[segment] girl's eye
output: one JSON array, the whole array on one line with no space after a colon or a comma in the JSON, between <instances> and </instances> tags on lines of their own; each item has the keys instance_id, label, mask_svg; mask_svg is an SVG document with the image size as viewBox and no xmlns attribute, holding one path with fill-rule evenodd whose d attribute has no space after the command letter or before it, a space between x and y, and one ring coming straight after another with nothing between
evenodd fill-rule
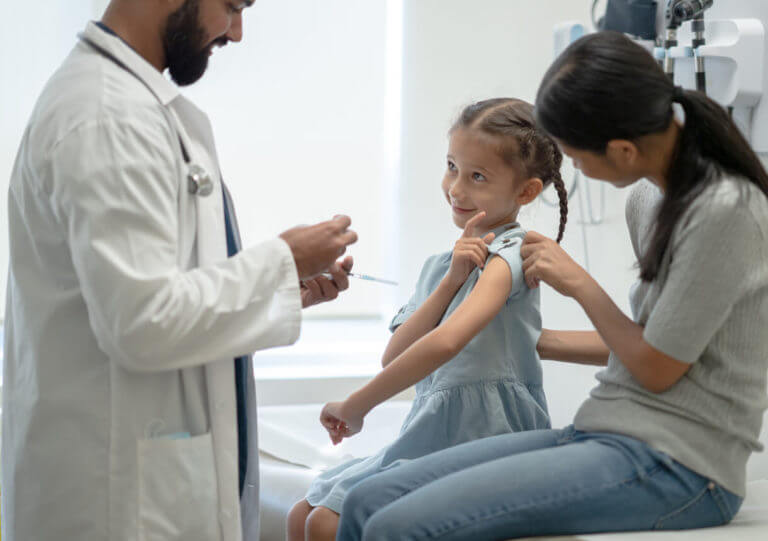
<instances>
[{"instance_id":1,"label":"girl's eye","mask_svg":"<svg viewBox=\"0 0 768 541\"><path fill-rule=\"evenodd\" d=\"M447 167L449 171L456 171L457 169L454 163L450 161L447 162Z\"/></svg>"},{"instance_id":2,"label":"girl's eye","mask_svg":"<svg viewBox=\"0 0 768 541\"><path fill-rule=\"evenodd\" d=\"M476 172L472 174L473 181L474 180L478 182L485 182L486 180L486 178L481 174L477 172Z\"/></svg>"}]
</instances>

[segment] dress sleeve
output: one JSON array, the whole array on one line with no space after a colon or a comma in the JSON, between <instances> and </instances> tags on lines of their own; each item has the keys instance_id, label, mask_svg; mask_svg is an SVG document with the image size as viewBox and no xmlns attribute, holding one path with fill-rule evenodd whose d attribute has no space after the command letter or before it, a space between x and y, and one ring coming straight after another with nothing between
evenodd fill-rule
<instances>
[{"instance_id":1,"label":"dress sleeve","mask_svg":"<svg viewBox=\"0 0 768 541\"><path fill-rule=\"evenodd\" d=\"M407 303L401 307L392 319L389 328L390 332L394 333L398 327L404 323L421 305L436 288L438 281L445 275L439 271L444 267L446 271L450 262L450 253L446 254L436 255L427 259L422 269L413 294Z\"/></svg>"},{"instance_id":2,"label":"dress sleeve","mask_svg":"<svg viewBox=\"0 0 768 541\"><path fill-rule=\"evenodd\" d=\"M488 259L497 256L501 257L505 261L509 267L512 275L512 285L509 298L514 298L527 288L524 279L524 275L522 267L522 259L520 252L524 236L524 232L519 229L516 229L505 233L496 238L491 244L488 249L489 253Z\"/></svg>"},{"instance_id":3,"label":"dress sleeve","mask_svg":"<svg viewBox=\"0 0 768 541\"><path fill-rule=\"evenodd\" d=\"M682 362L693 363L698 360L715 334L728 318L735 304L749 292L751 274L765 268L761 263L766 256L766 242L756 217L748 206L746 198L731 194L721 195L716 198L710 198L706 204L700 205L683 221L669 244L667 257L671 258L660 295L646 322L643 335L646 342L666 354Z\"/></svg>"}]
</instances>

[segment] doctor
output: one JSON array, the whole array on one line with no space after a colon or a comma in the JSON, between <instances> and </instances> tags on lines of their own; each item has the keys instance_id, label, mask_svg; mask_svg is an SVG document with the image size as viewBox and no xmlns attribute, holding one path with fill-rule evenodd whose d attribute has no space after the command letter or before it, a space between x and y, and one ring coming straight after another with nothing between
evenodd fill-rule
<instances>
[{"instance_id":1,"label":"doctor","mask_svg":"<svg viewBox=\"0 0 768 541\"><path fill-rule=\"evenodd\" d=\"M9 198L10 252L3 400L2 475L2 537L5 541L88 540L162 541L258 540L258 475L255 397L249 351L294 343L299 334L302 307L331 299L346 287L351 258L336 261L357 238L343 215L314 226L291 229L278 237L240 252L233 209L221 179L209 120L161 74L167 68L177 85L191 84L204 74L211 49L242 38L242 11L252 0L112 0L102 22L89 24L77 45L43 91L26 130L11 179ZM334 279L312 278L329 269Z\"/></svg>"}]
</instances>

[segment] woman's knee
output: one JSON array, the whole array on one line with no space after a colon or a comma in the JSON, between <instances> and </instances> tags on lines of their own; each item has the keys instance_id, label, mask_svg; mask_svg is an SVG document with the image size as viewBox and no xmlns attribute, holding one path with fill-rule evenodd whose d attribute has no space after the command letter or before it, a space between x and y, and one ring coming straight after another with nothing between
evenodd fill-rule
<instances>
[{"instance_id":1,"label":"woman's knee","mask_svg":"<svg viewBox=\"0 0 768 541\"><path fill-rule=\"evenodd\" d=\"M339 515L330 509L321 506L313 509L306 520L305 536L310 540L316 540L335 539L339 520Z\"/></svg>"}]
</instances>

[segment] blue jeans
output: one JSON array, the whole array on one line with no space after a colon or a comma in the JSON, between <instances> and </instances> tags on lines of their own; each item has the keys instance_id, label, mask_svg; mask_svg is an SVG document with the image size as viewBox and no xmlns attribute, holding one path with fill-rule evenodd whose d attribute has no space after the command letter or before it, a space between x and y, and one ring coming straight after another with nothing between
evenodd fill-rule
<instances>
[{"instance_id":1,"label":"blue jeans","mask_svg":"<svg viewBox=\"0 0 768 541\"><path fill-rule=\"evenodd\" d=\"M337 540L483 539L504 539L530 536L661 529L689 529L727 524L739 509L743 499L638 440L617 434L579 432L572 427L558 430L540 430L502 435L474 441L407 462L358 483L347 495L342 510Z\"/></svg>"}]
</instances>

